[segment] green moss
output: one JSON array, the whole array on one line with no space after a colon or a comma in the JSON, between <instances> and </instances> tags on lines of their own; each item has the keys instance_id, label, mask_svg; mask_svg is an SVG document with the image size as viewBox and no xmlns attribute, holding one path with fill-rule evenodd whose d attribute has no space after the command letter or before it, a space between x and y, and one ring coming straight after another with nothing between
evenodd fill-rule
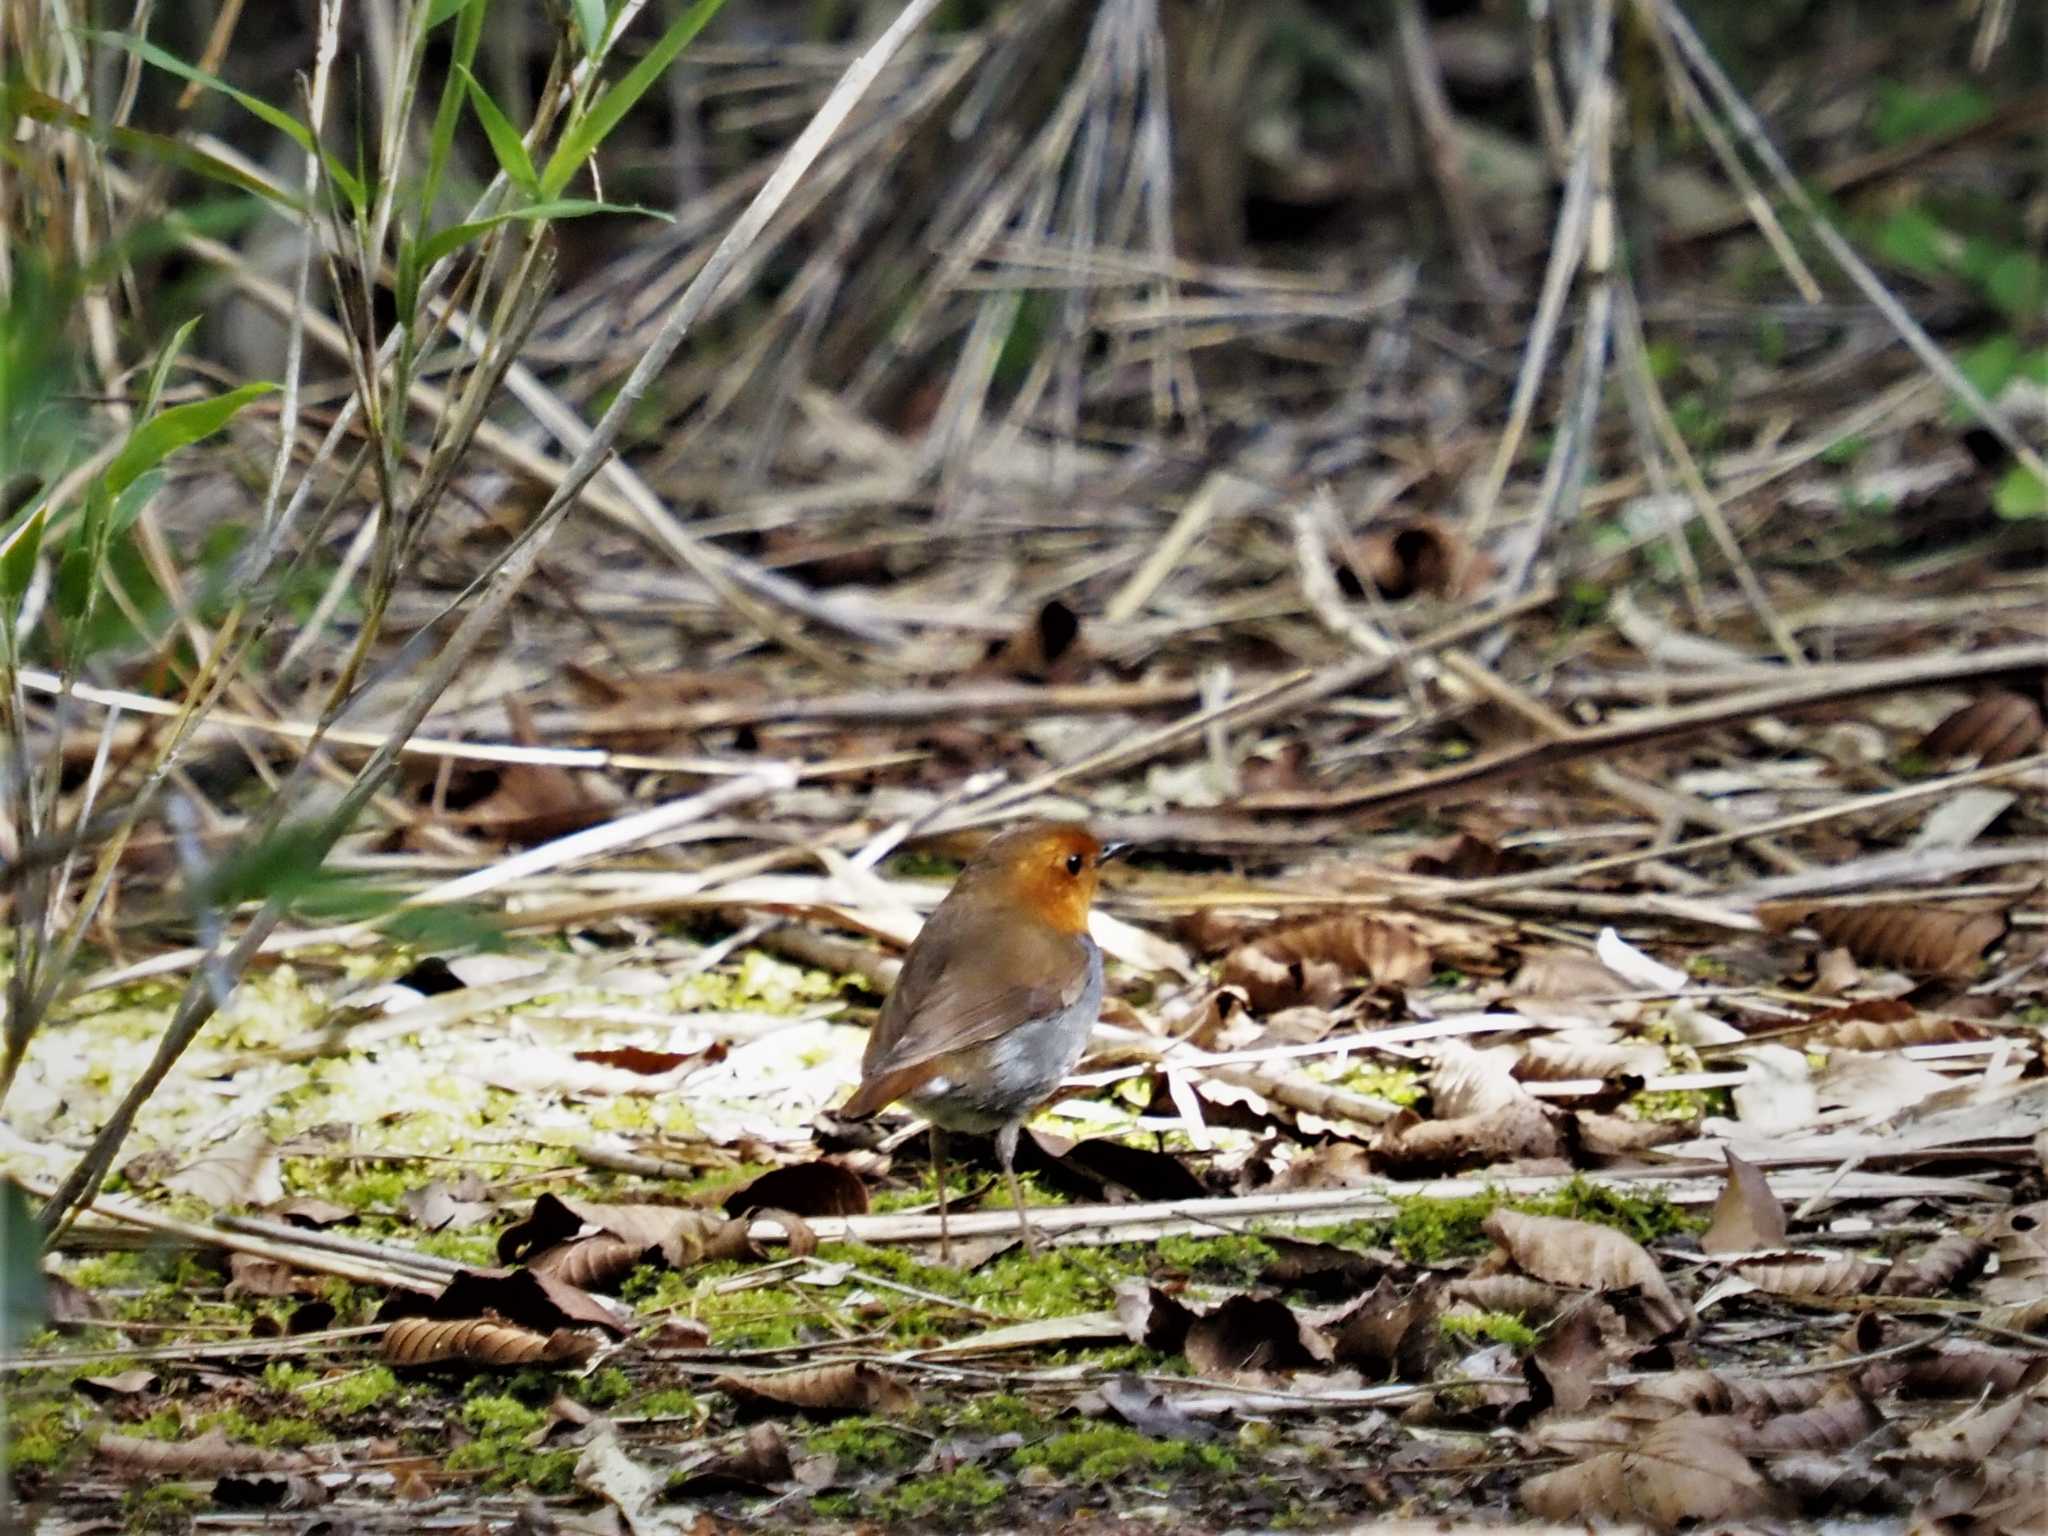
<instances>
[{"instance_id":1,"label":"green moss","mask_svg":"<svg viewBox=\"0 0 2048 1536\"><path fill-rule=\"evenodd\" d=\"M542 1428L548 1419L543 1409L531 1407L509 1394L478 1394L464 1403L460 1412L460 1421L481 1437L531 1434Z\"/></svg>"},{"instance_id":2,"label":"green moss","mask_svg":"<svg viewBox=\"0 0 2048 1536\"><path fill-rule=\"evenodd\" d=\"M192 1516L209 1507L211 1499L205 1488L197 1484L180 1482L157 1482L131 1489L123 1499L127 1528L133 1530L166 1531L189 1529Z\"/></svg>"},{"instance_id":3,"label":"green moss","mask_svg":"<svg viewBox=\"0 0 2048 1536\"><path fill-rule=\"evenodd\" d=\"M1421 1074L1409 1068L1377 1064L1362 1064L1332 1080L1337 1084L1353 1091L1405 1107L1418 1102L1424 1095L1426 1084Z\"/></svg>"},{"instance_id":4,"label":"green moss","mask_svg":"<svg viewBox=\"0 0 2048 1536\"><path fill-rule=\"evenodd\" d=\"M1493 1246L1481 1228L1486 1216L1501 1206L1528 1213L1593 1222L1620 1230L1639 1242L1652 1242L1678 1231L1703 1226L1701 1219L1688 1216L1659 1191L1629 1192L1575 1177L1553 1194L1510 1201L1497 1189L1448 1200L1422 1198L1400 1199L1387 1236L1392 1246L1412 1262L1434 1264Z\"/></svg>"},{"instance_id":5,"label":"green moss","mask_svg":"<svg viewBox=\"0 0 2048 1536\"><path fill-rule=\"evenodd\" d=\"M166 1440L182 1438L185 1431L184 1419L176 1407L165 1407L143 1419L128 1426L123 1432L140 1438Z\"/></svg>"},{"instance_id":6,"label":"green moss","mask_svg":"<svg viewBox=\"0 0 2048 1536\"><path fill-rule=\"evenodd\" d=\"M982 1468L969 1464L907 1481L875 1497L869 1509L875 1518L883 1523L939 1517L961 1518L984 1511L1001 1502L1006 1492L1005 1484Z\"/></svg>"},{"instance_id":7,"label":"green moss","mask_svg":"<svg viewBox=\"0 0 2048 1536\"><path fill-rule=\"evenodd\" d=\"M1492 1243L1480 1228L1485 1218L1503 1202L1499 1191L1488 1190L1478 1194L1450 1199L1418 1197L1396 1198L1396 1212L1389 1225L1387 1240L1403 1257L1415 1263L1434 1264L1487 1249Z\"/></svg>"},{"instance_id":8,"label":"green moss","mask_svg":"<svg viewBox=\"0 0 2048 1536\"><path fill-rule=\"evenodd\" d=\"M860 1512L861 1502L858 1496L850 1493L828 1493L813 1496L809 1504L813 1514L823 1519L834 1520L851 1520Z\"/></svg>"},{"instance_id":9,"label":"green moss","mask_svg":"<svg viewBox=\"0 0 2048 1536\"><path fill-rule=\"evenodd\" d=\"M1496 1312L1469 1313L1451 1312L1438 1319L1439 1329L1449 1337L1460 1340L1485 1339L1505 1344L1521 1352L1533 1350L1540 1341L1540 1335L1519 1318L1511 1314Z\"/></svg>"},{"instance_id":10,"label":"green moss","mask_svg":"<svg viewBox=\"0 0 2048 1536\"><path fill-rule=\"evenodd\" d=\"M237 1407L204 1417L193 1427L198 1434L217 1427L232 1442L267 1447L298 1447L317 1443L329 1437L319 1424L309 1419L285 1415L251 1414Z\"/></svg>"},{"instance_id":11,"label":"green moss","mask_svg":"<svg viewBox=\"0 0 2048 1536\"><path fill-rule=\"evenodd\" d=\"M1625 1110L1639 1120L1690 1123L1708 1114L1727 1113L1731 1106L1727 1090L1723 1089L1645 1090L1634 1095L1624 1105Z\"/></svg>"},{"instance_id":12,"label":"green moss","mask_svg":"<svg viewBox=\"0 0 2048 1536\"><path fill-rule=\"evenodd\" d=\"M442 1464L450 1473L486 1473L485 1487L495 1490L523 1488L542 1494L566 1494L574 1488L573 1472L581 1452L574 1450L530 1450L517 1439L494 1436L475 1440L450 1452Z\"/></svg>"},{"instance_id":13,"label":"green moss","mask_svg":"<svg viewBox=\"0 0 2048 1536\"><path fill-rule=\"evenodd\" d=\"M1236 1457L1223 1447L1148 1437L1124 1425L1093 1422L1020 1449L1011 1459L1018 1467L1043 1466L1068 1482L1093 1487L1136 1473L1153 1474L1187 1471L1234 1472Z\"/></svg>"},{"instance_id":14,"label":"green moss","mask_svg":"<svg viewBox=\"0 0 2048 1536\"><path fill-rule=\"evenodd\" d=\"M651 1390L632 1402L631 1406L634 1414L651 1419L683 1418L700 1421L704 1416L704 1410L697 1396L685 1386Z\"/></svg>"},{"instance_id":15,"label":"green moss","mask_svg":"<svg viewBox=\"0 0 2048 1536\"><path fill-rule=\"evenodd\" d=\"M1167 1356L1140 1345L1124 1344L1097 1349L1052 1351L1044 1360L1048 1368L1083 1364L1099 1372L1127 1372L1178 1375L1190 1374L1191 1368L1182 1354Z\"/></svg>"},{"instance_id":16,"label":"green moss","mask_svg":"<svg viewBox=\"0 0 2048 1536\"><path fill-rule=\"evenodd\" d=\"M61 1462L75 1445L78 1435L62 1399L32 1397L16 1388L10 1395L4 1417L5 1452L0 1454L0 1462L13 1469L50 1468Z\"/></svg>"},{"instance_id":17,"label":"green moss","mask_svg":"<svg viewBox=\"0 0 2048 1536\"><path fill-rule=\"evenodd\" d=\"M870 1416L847 1417L808 1435L805 1443L808 1454L834 1456L843 1468L898 1470L914 1465L922 1456L923 1442L900 1425L889 1420Z\"/></svg>"},{"instance_id":18,"label":"green moss","mask_svg":"<svg viewBox=\"0 0 2048 1536\"><path fill-rule=\"evenodd\" d=\"M474 1266L493 1266L497 1263L496 1236L488 1231L445 1231L419 1234L412 1239L411 1245L420 1252Z\"/></svg>"},{"instance_id":19,"label":"green moss","mask_svg":"<svg viewBox=\"0 0 2048 1536\"><path fill-rule=\"evenodd\" d=\"M486 1473L485 1486L490 1489L523 1488L542 1494L566 1493L573 1487L573 1472L579 1453L574 1450L535 1449L533 1445L549 1420L544 1405L559 1385L559 1379L541 1371L521 1371L496 1383L480 1378L468 1384L458 1418L478 1438L449 1452L443 1464L449 1472ZM483 1390L494 1384L502 1390Z\"/></svg>"},{"instance_id":20,"label":"green moss","mask_svg":"<svg viewBox=\"0 0 2048 1536\"><path fill-rule=\"evenodd\" d=\"M1044 1408L1028 1399L1010 1394L996 1393L968 1400L951 1420L951 1426L961 1431L985 1434L1034 1434L1043 1428L1048 1413Z\"/></svg>"},{"instance_id":21,"label":"green moss","mask_svg":"<svg viewBox=\"0 0 2048 1536\"><path fill-rule=\"evenodd\" d=\"M565 1386L568 1395L577 1401L595 1407L608 1407L623 1402L631 1395L632 1383L626 1372L616 1367L605 1367L584 1378L572 1378Z\"/></svg>"},{"instance_id":22,"label":"green moss","mask_svg":"<svg viewBox=\"0 0 2048 1536\"><path fill-rule=\"evenodd\" d=\"M1576 1177L1552 1195L1513 1202L1515 1210L1593 1222L1617 1229L1641 1243L1651 1243L1683 1230L1703 1230L1707 1219L1689 1215L1658 1190L1628 1191Z\"/></svg>"},{"instance_id":23,"label":"green moss","mask_svg":"<svg viewBox=\"0 0 2048 1536\"><path fill-rule=\"evenodd\" d=\"M315 1411L328 1414L352 1416L398 1401L401 1389L394 1374L388 1367L376 1365L321 1380L300 1389L301 1395Z\"/></svg>"}]
</instances>

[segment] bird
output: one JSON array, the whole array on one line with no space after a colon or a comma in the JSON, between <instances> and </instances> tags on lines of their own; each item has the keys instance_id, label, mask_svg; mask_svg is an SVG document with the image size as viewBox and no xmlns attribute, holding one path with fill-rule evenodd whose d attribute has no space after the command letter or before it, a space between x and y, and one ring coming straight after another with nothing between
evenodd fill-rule
<instances>
[{"instance_id":1,"label":"bird","mask_svg":"<svg viewBox=\"0 0 2048 1536\"><path fill-rule=\"evenodd\" d=\"M838 1115L861 1120L900 1100L927 1121L940 1216L941 1262L951 1263L944 1176L944 1133L992 1134L1027 1252L1037 1252L1013 1158L1021 1127L1053 1094L1081 1057L1100 1011L1104 987L1103 956L1087 927L1103 864L1127 851L1130 844L1102 842L1081 824L1039 821L999 832L971 859L914 940L867 1040L860 1083Z\"/></svg>"}]
</instances>

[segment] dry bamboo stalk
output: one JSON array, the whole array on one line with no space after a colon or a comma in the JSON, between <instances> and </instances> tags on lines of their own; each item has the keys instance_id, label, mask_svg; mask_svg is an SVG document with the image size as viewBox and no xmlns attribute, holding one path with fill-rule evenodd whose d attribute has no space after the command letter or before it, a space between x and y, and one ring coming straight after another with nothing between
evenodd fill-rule
<instances>
[{"instance_id":1,"label":"dry bamboo stalk","mask_svg":"<svg viewBox=\"0 0 2048 1536\"><path fill-rule=\"evenodd\" d=\"M1417 1198L1444 1200L1494 1193L1513 1200L1555 1193L1576 1178L1624 1189L1651 1183L1676 1204L1709 1205L1718 1199L1726 1177L1723 1163L1704 1161L1633 1171L1623 1179L1592 1173L1560 1176L1383 1181L1364 1186L1170 1202L1032 1207L1030 1220L1041 1236L1095 1244L1147 1241L1160 1236L1234 1229L1250 1222L1292 1227L1332 1225L1394 1214L1398 1201ZM1980 1180L1857 1172L1836 1181L1832 1158L1765 1159L1758 1166L1777 1171L1770 1183L1781 1199L1799 1199L1828 1184L1839 1199L1895 1198L1998 1199L1999 1189ZM938 1217L892 1214L806 1220L821 1241L846 1240L876 1244L938 1241ZM1013 1233L1016 1213L1005 1210L949 1213L952 1240ZM788 1234L772 1219L760 1218L750 1230L756 1242L785 1242Z\"/></svg>"},{"instance_id":2,"label":"dry bamboo stalk","mask_svg":"<svg viewBox=\"0 0 2048 1536\"><path fill-rule=\"evenodd\" d=\"M269 1259L300 1269L329 1274L361 1284L395 1288L425 1295L437 1295L442 1283L406 1268L327 1251L295 1238L292 1242L228 1231L219 1226L182 1220L121 1197L101 1194L88 1203L86 1208L129 1224L198 1244ZM12 1176L25 1190L47 1200L55 1196L57 1182L19 1174Z\"/></svg>"},{"instance_id":3,"label":"dry bamboo stalk","mask_svg":"<svg viewBox=\"0 0 2048 1536\"><path fill-rule=\"evenodd\" d=\"M1558 764L1655 743L1764 716L1797 712L1851 699L1912 688L1952 686L2010 672L2039 669L2048 659L2048 651L2038 644L2021 644L1962 654L1916 658L1873 669L1828 676L1658 711L1542 742L1485 753L1442 770L1401 776L1364 787L1324 792L1277 793L1244 798L1232 809L1255 814L1358 814L1365 811L1386 812L1423 801L1469 793L1499 781Z\"/></svg>"}]
</instances>

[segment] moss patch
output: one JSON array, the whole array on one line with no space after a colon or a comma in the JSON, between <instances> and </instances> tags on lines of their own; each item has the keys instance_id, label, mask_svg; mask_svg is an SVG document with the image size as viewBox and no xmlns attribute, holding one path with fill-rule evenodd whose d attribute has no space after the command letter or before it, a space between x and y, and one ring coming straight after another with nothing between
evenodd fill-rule
<instances>
[{"instance_id":1,"label":"moss patch","mask_svg":"<svg viewBox=\"0 0 2048 1536\"><path fill-rule=\"evenodd\" d=\"M1008 1491L1004 1482L978 1466L969 1464L906 1481L875 1497L870 1508L880 1522L942 1518L959 1519L987 1510L1002 1501Z\"/></svg>"},{"instance_id":2,"label":"moss patch","mask_svg":"<svg viewBox=\"0 0 2048 1536\"><path fill-rule=\"evenodd\" d=\"M1226 1474L1236 1471L1236 1456L1221 1446L1151 1438L1123 1425L1093 1422L1020 1449L1011 1459L1019 1467L1042 1466L1068 1482L1093 1487L1131 1475L1192 1471Z\"/></svg>"}]
</instances>

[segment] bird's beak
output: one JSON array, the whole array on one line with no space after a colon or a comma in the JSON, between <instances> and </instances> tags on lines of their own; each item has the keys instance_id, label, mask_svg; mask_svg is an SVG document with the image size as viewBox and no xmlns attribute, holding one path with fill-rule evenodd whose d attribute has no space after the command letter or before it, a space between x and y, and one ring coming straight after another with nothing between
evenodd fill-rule
<instances>
[{"instance_id":1,"label":"bird's beak","mask_svg":"<svg viewBox=\"0 0 2048 1536\"><path fill-rule=\"evenodd\" d=\"M1103 845L1096 861L1098 867L1126 854L1135 846L1132 842L1114 842Z\"/></svg>"}]
</instances>

